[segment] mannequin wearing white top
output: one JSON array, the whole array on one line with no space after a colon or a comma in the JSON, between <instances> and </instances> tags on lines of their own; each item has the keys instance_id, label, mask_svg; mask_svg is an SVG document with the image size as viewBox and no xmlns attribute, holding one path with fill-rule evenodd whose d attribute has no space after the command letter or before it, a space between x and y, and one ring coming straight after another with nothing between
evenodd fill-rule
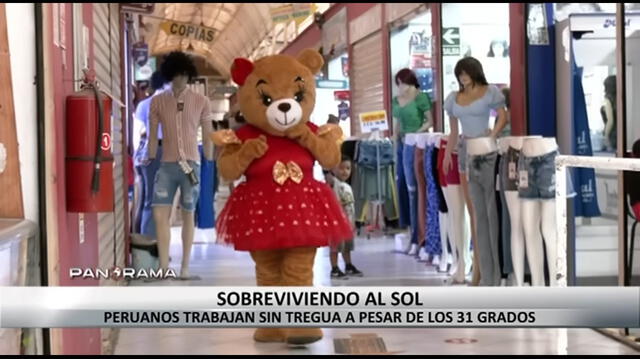
<instances>
[{"instance_id":1,"label":"mannequin wearing white top","mask_svg":"<svg viewBox=\"0 0 640 359\"><path fill-rule=\"evenodd\" d=\"M503 192L507 205L510 222L510 232L511 254L513 265L515 281L516 286L524 286L525 262L525 251L524 232L521 213L521 199L519 198L517 190L508 190L504 187ZM522 137L506 137L498 140L501 153L506 154L510 147L516 150L521 151L525 139L538 138L542 136L524 136ZM530 253L529 249L526 253Z\"/></svg>"},{"instance_id":2,"label":"mannequin wearing white top","mask_svg":"<svg viewBox=\"0 0 640 359\"><path fill-rule=\"evenodd\" d=\"M556 245L557 237L555 223L555 201L552 199L531 199L521 198L521 210L527 254L532 276L532 286L544 286L544 272L543 237L546 247L547 259L551 286L555 286L556 261L557 257L556 252ZM523 141L522 150L522 155L526 157L535 157L545 155L557 150L558 146L554 138L528 138Z\"/></svg>"}]
</instances>

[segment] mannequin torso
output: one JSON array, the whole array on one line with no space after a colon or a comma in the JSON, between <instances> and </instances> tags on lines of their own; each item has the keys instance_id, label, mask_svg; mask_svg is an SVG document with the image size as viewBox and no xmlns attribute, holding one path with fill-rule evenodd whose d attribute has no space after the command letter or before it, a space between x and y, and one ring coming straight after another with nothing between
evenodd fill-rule
<instances>
[{"instance_id":1,"label":"mannequin torso","mask_svg":"<svg viewBox=\"0 0 640 359\"><path fill-rule=\"evenodd\" d=\"M535 157L544 155L557 150L558 146L555 138L539 138L529 138L523 139L522 148L522 152L524 156L529 157Z\"/></svg>"},{"instance_id":2,"label":"mannequin torso","mask_svg":"<svg viewBox=\"0 0 640 359\"><path fill-rule=\"evenodd\" d=\"M493 138L489 137L481 137L475 138L467 139L467 151L468 155L473 156L482 155L497 151L498 147L496 142Z\"/></svg>"}]
</instances>

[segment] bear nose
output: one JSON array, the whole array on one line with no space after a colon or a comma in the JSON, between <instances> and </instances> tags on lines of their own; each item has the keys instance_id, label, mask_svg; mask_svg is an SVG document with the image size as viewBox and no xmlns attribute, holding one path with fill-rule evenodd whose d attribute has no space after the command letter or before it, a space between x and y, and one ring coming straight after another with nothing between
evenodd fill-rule
<instances>
[{"instance_id":1,"label":"bear nose","mask_svg":"<svg viewBox=\"0 0 640 359\"><path fill-rule=\"evenodd\" d=\"M282 103L278 105L278 109L282 112L284 113L288 112L291 108L291 105L288 103Z\"/></svg>"}]
</instances>

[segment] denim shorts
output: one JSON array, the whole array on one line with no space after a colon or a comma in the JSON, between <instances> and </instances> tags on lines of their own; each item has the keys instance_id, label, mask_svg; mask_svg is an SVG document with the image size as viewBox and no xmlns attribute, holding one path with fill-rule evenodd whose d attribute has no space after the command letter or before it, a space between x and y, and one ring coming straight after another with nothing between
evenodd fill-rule
<instances>
[{"instance_id":1,"label":"denim shorts","mask_svg":"<svg viewBox=\"0 0 640 359\"><path fill-rule=\"evenodd\" d=\"M389 141L361 141L358 146L357 162L359 165L373 169L376 169L378 165L383 166L394 164L394 154L393 143Z\"/></svg>"},{"instance_id":2,"label":"denim shorts","mask_svg":"<svg viewBox=\"0 0 640 359\"><path fill-rule=\"evenodd\" d=\"M535 157L530 157L520 156L518 167L518 189L520 198L529 199L554 199L556 190L555 158L558 154L558 150L544 155ZM575 191L568 170L567 173L567 197L575 196Z\"/></svg>"},{"instance_id":3,"label":"denim shorts","mask_svg":"<svg viewBox=\"0 0 640 359\"><path fill-rule=\"evenodd\" d=\"M193 185L190 181L188 177L177 162L162 162L158 171L155 177L152 206L172 206L177 189L180 188L181 198L181 206L183 210L190 211L194 211L199 197L199 184ZM200 164L193 161L187 161L193 169L198 180L200 180Z\"/></svg>"}]
</instances>

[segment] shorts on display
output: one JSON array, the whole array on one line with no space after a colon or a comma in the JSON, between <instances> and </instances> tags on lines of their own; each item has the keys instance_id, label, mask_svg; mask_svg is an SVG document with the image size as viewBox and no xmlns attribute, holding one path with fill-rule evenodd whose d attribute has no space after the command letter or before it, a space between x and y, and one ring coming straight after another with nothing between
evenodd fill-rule
<instances>
[{"instance_id":1,"label":"shorts on display","mask_svg":"<svg viewBox=\"0 0 640 359\"><path fill-rule=\"evenodd\" d=\"M556 188L555 159L558 155L558 151L554 151L544 155L533 157L520 156L518 166L518 190L520 198L531 199L554 199ZM575 195L572 183L567 170L567 196L571 197Z\"/></svg>"},{"instance_id":2,"label":"shorts on display","mask_svg":"<svg viewBox=\"0 0 640 359\"><path fill-rule=\"evenodd\" d=\"M445 154L445 149L447 145L447 141L441 138L441 143L440 147L442 150L438 152L438 158L437 163L438 171L438 175L441 187L445 187L448 185L460 185L460 178L459 165L458 154L454 153L451 154L451 166L447 174L444 173L443 165Z\"/></svg>"}]
</instances>

